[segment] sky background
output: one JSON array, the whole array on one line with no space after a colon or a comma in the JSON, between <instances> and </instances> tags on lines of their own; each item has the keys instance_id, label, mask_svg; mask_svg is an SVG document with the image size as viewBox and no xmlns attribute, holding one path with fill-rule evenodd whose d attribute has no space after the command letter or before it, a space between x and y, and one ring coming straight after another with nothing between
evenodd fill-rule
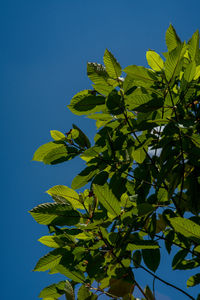
<instances>
[{"instance_id":1,"label":"sky background","mask_svg":"<svg viewBox=\"0 0 200 300\"><path fill-rule=\"evenodd\" d=\"M53 166L46 166L40 163L31 161L34 151L42 144L51 140L49 130L69 131L73 122L84 130L91 139L95 133L95 123L91 120L73 115L66 107L73 95L79 91L91 87L86 75L86 61L103 63L102 58L106 47L114 54L124 68L128 65L134 64L146 66L145 52L150 48L160 53L166 51L165 40L165 33L170 23L174 25L181 39L188 40L196 30L200 28L200 1L171 1L136 1L126 0L122 1L114 0L101 1L61 0L0 0L0 35L1 39L0 54L0 80L1 84L0 93L0 118L2 138L1 147L1 180L2 186L0 227L1 231L1 245L0 249L1 265L0 279L1 283L1 300L35 300L42 288L63 278L63 277L41 272L32 272L37 260L50 250L37 241L41 236L47 234L46 226L38 225L27 211L37 205L50 200L44 192L56 184L64 184L70 186L72 180L81 169L83 165L79 159L64 164ZM165 255L157 274L171 282L176 282L179 287L185 288L187 278L197 270L190 272L184 276L178 271L169 272L169 259ZM171 300L188 299L175 290L156 281L158 300ZM149 277L139 271L136 277L138 281L142 280L144 286ZM193 295L197 294L198 288L192 288L188 291Z\"/></svg>"}]
</instances>

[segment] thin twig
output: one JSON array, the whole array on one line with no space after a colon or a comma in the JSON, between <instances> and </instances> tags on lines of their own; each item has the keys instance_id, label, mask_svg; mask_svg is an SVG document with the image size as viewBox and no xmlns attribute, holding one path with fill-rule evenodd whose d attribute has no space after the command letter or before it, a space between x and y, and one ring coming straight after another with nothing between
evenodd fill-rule
<instances>
[{"instance_id":1,"label":"thin twig","mask_svg":"<svg viewBox=\"0 0 200 300\"><path fill-rule=\"evenodd\" d=\"M180 288L166 281L153 273L146 268L141 265L138 264L138 266L154 277L156 279L157 279L167 285L170 286L179 291L188 297L193 300L195 300L195 298L194 298L186 292Z\"/></svg>"},{"instance_id":2,"label":"thin twig","mask_svg":"<svg viewBox=\"0 0 200 300\"><path fill-rule=\"evenodd\" d=\"M102 289L98 287L98 288L93 287L88 284L88 285L85 286L92 290L94 290L98 292L101 292L102 294L106 294L105 295L110 297L114 299L118 299L120 298L110 293L105 291Z\"/></svg>"}]
</instances>

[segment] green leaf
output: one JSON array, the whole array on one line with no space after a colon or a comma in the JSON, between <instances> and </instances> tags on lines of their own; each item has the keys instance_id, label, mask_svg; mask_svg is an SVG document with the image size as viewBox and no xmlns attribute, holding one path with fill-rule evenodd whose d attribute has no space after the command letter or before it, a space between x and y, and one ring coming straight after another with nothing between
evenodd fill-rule
<instances>
[{"instance_id":1,"label":"green leaf","mask_svg":"<svg viewBox=\"0 0 200 300\"><path fill-rule=\"evenodd\" d=\"M85 279L83 272L77 270L73 267L74 268L67 268L66 264L65 266L60 264L56 266L55 270L66 276L68 278L74 281L79 283L83 283Z\"/></svg>"},{"instance_id":2,"label":"green leaf","mask_svg":"<svg viewBox=\"0 0 200 300\"><path fill-rule=\"evenodd\" d=\"M137 204L137 206L132 209L132 213L141 217L153 212L155 209L156 208L152 205L148 203L140 203L142 204Z\"/></svg>"},{"instance_id":3,"label":"green leaf","mask_svg":"<svg viewBox=\"0 0 200 300\"><path fill-rule=\"evenodd\" d=\"M186 49L183 45L179 45L179 46L170 52L168 54L165 63L165 72L166 78L168 82L172 81L175 77L176 76L180 74L181 68L182 67L180 63L182 59Z\"/></svg>"},{"instance_id":4,"label":"green leaf","mask_svg":"<svg viewBox=\"0 0 200 300\"><path fill-rule=\"evenodd\" d=\"M181 42L180 39L177 34L173 26L170 23L170 25L166 32L166 36L165 37L168 50L171 51L177 47Z\"/></svg>"},{"instance_id":5,"label":"green leaf","mask_svg":"<svg viewBox=\"0 0 200 300\"><path fill-rule=\"evenodd\" d=\"M160 250L158 249L152 250L154 249L150 250L152 249L147 250L143 249L145 250L142 250L142 254L144 262L147 267L154 272L156 271L160 263Z\"/></svg>"},{"instance_id":6,"label":"green leaf","mask_svg":"<svg viewBox=\"0 0 200 300\"><path fill-rule=\"evenodd\" d=\"M50 285L43 289L40 293L39 297L44 298L49 298L49 297L54 299L59 297L63 295L67 292L69 291L69 285L71 286L70 283L67 281L60 281L59 283ZM70 288L72 289L71 300L74 300L73 291L72 287Z\"/></svg>"},{"instance_id":7,"label":"green leaf","mask_svg":"<svg viewBox=\"0 0 200 300\"><path fill-rule=\"evenodd\" d=\"M126 278L121 278L119 279L115 278L111 278L110 281L110 287L108 291L109 293L118 297L122 297L128 294L130 294L133 284L131 281L126 280Z\"/></svg>"},{"instance_id":8,"label":"green leaf","mask_svg":"<svg viewBox=\"0 0 200 300\"><path fill-rule=\"evenodd\" d=\"M110 113L115 115L120 114L121 114L123 110L123 106L121 97L117 91L118 90L113 90L108 96L106 100L106 105Z\"/></svg>"},{"instance_id":9,"label":"green leaf","mask_svg":"<svg viewBox=\"0 0 200 300\"><path fill-rule=\"evenodd\" d=\"M73 180L71 185L73 189L78 189L82 187L88 183L99 171L97 167L95 166L91 166L87 167L76 176Z\"/></svg>"},{"instance_id":10,"label":"green leaf","mask_svg":"<svg viewBox=\"0 0 200 300\"><path fill-rule=\"evenodd\" d=\"M147 51L146 55L147 61L149 65L153 70L157 71L161 71L163 69L164 65L164 63L162 59L155 51L150 50L148 51Z\"/></svg>"},{"instance_id":11,"label":"green leaf","mask_svg":"<svg viewBox=\"0 0 200 300\"><path fill-rule=\"evenodd\" d=\"M34 269L34 271L47 271L47 270L55 268L58 265L62 258L65 252L65 250L63 249L55 249L47 254L41 258L39 260L36 265Z\"/></svg>"},{"instance_id":12,"label":"green leaf","mask_svg":"<svg viewBox=\"0 0 200 300\"><path fill-rule=\"evenodd\" d=\"M106 184L103 186L93 184L93 187L94 193L98 200L107 210L110 215L114 218L120 215L121 211L120 203L109 188L108 184Z\"/></svg>"},{"instance_id":13,"label":"green leaf","mask_svg":"<svg viewBox=\"0 0 200 300\"><path fill-rule=\"evenodd\" d=\"M200 284L200 273L199 273L195 274L195 275L190 277L187 281L187 287L192 287L196 285Z\"/></svg>"},{"instance_id":14,"label":"green leaf","mask_svg":"<svg viewBox=\"0 0 200 300\"><path fill-rule=\"evenodd\" d=\"M187 256L188 252L187 250L183 249L182 249L178 251L175 255L172 262L172 267L173 269L177 269L177 267L182 260Z\"/></svg>"},{"instance_id":15,"label":"green leaf","mask_svg":"<svg viewBox=\"0 0 200 300\"><path fill-rule=\"evenodd\" d=\"M65 291L66 300L75 300L75 298L73 288L71 284L68 280L66 280Z\"/></svg>"},{"instance_id":16,"label":"green leaf","mask_svg":"<svg viewBox=\"0 0 200 300\"><path fill-rule=\"evenodd\" d=\"M144 159L145 161L146 155L146 154L143 148L139 148L137 149L132 151L132 153L134 160L138 163L143 163ZM146 151L148 149L147 147Z\"/></svg>"},{"instance_id":17,"label":"green leaf","mask_svg":"<svg viewBox=\"0 0 200 300\"><path fill-rule=\"evenodd\" d=\"M87 65L87 74L89 78L90 78L92 82L98 85L108 85L107 81L109 77L107 72L106 71L105 67L102 65L101 64L88 62Z\"/></svg>"},{"instance_id":18,"label":"green leaf","mask_svg":"<svg viewBox=\"0 0 200 300\"><path fill-rule=\"evenodd\" d=\"M77 294L78 298L76 299L81 300L89 300L90 298L91 293L90 293L88 288L84 285L83 285L79 288L78 292L78 296Z\"/></svg>"},{"instance_id":19,"label":"green leaf","mask_svg":"<svg viewBox=\"0 0 200 300\"><path fill-rule=\"evenodd\" d=\"M120 64L117 61L111 52L106 49L104 55L103 60L104 58L104 65L105 63L106 70L110 77L116 79L121 76L121 72L122 72Z\"/></svg>"},{"instance_id":20,"label":"green leaf","mask_svg":"<svg viewBox=\"0 0 200 300\"><path fill-rule=\"evenodd\" d=\"M47 246L53 248L59 248L65 245L65 243L60 239L56 236L44 236L39 239L38 240L38 241Z\"/></svg>"},{"instance_id":21,"label":"green leaf","mask_svg":"<svg viewBox=\"0 0 200 300\"><path fill-rule=\"evenodd\" d=\"M96 96L96 95L95 91L88 90L84 90L76 94L72 99L68 107L71 111L73 113L77 115L85 115L96 112L102 111L102 110L104 107L105 101L105 97L101 96Z\"/></svg>"},{"instance_id":22,"label":"green leaf","mask_svg":"<svg viewBox=\"0 0 200 300\"><path fill-rule=\"evenodd\" d=\"M46 164L54 164L62 162L68 160L72 159L74 157L79 154L78 150L74 147L68 146L63 142L56 141L54 142L50 142L43 145L38 148L34 154L33 159L35 161L40 161L45 163Z\"/></svg>"},{"instance_id":23,"label":"green leaf","mask_svg":"<svg viewBox=\"0 0 200 300\"><path fill-rule=\"evenodd\" d=\"M162 203L168 201L168 193L166 189L164 188L159 188L158 192L157 193L157 197L158 203Z\"/></svg>"},{"instance_id":24,"label":"green leaf","mask_svg":"<svg viewBox=\"0 0 200 300\"><path fill-rule=\"evenodd\" d=\"M173 245L174 237L175 234L173 230L171 230L166 233L165 234L166 239L165 240L165 246L168 253L170 254L172 245Z\"/></svg>"},{"instance_id":25,"label":"green leaf","mask_svg":"<svg viewBox=\"0 0 200 300\"><path fill-rule=\"evenodd\" d=\"M85 134L79 127L74 124L72 124L73 128L77 130L79 133L79 134L78 138L74 139L77 144L82 147L90 148L91 146L91 144L88 138Z\"/></svg>"},{"instance_id":26,"label":"green leaf","mask_svg":"<svg viewBox=\"0 0 200 300\"><path fill-rule=\"evenodd\" d=\"M108 73L107 73L105 68L103 65L95 63L90 63L90 61L87 65L87 72L88 76L94 83L93 87L95 91L96 91L99 93L107 96L112 90L115 85L116 87L117 82L113 80L113 83L109 78Z\"/></svg>"},{"instance_id":27,"label":"green leaf","mask_svg":"<svg viewBox=\"0 0 200 300\"><path fill-rule=\"evenodd\" d=\"M45 203L39 205L31 210L30 212L35 221L43 225L54 225L52 224L59 225L67 225L69 226L77 224L80 220L80 213L72 208L72 207L66 204L56 203Z\"/></svg>"},{"instance_id":28,"label":"green leaf","mask_svg":"<svg viewBox=\"0 0 200 300\"><path fill-rule=\"evenodd\" d=\"M72 189L66 186L62 185L58 185L51 188L46 192L53 197L60 196L65 199L69 201L72 206L76 209L84 209L84 208L81 202L80 202L78 193Z\"/></svg>"},{"instance_id":29,"label":"green leaf","mask_svg":"<svg viewBox=\"0 0 200 300\"><path fill-rule=\"evenodd\" d=\"M200 238L200 225L199 225L192 221L188 219L179 217L174 217L176 218L169 218L169 220L171 224L175 230L176 232L180 233L186 237L187 238L189 238L195 241L198 240L199 242Z\"/></svg>"},{"instance_id":30,"label":"green leaf","mask_svg":"<svg viewBox=\"0 0 200 300\"><path fill-rule=\"evenodd\" d=\"M141 256L141 251L137 250L133 253L132 261L133 259L133 263L136 268L139 268L140 266L142 257Z\"/></svg>"},{"instance_id":31,"label":"green leaf","mask_svg":"<svg viewBox=\"0 0 200 300\"><path fill-rule=\"evenodd\" d=\"M159 248L159 246L156 242L152 241L145 240L141 241L136 241L133 243L129 243L127 247L127 250L134 251L132 250L148 249L155 249Z\"/></svg>"},{"instance_id":32,"label":"green leaf","mask_svg":"<svg viewBox=\"0 0 200 300\"><path fill-rule=\"evenodd\" d=\"M65 135L61 132L56 130L51 130L50 132L51 136L55 141L64 140L66 139Z\"/></svg>"},{"instance_id":33,"label":"green leaf","mask_svg":"<svg viewBox=\"0 0 200 300\"><path fill-rule=\"evenodd\" d=\"M108 172L104 171L103 171L99 173L95 176L93 181L92 184L103 185L107 182L109 176Z\"/></svg>"},{"instance_id":34,"label":"green leaf","mask_svg":"<svg viewBox=\"0 0 200 300\"><path fill-rule=\"evenodd\" d=\"M197 80L200 76L200 66L199 64L196 68L194 78L192 79Z\"/></svg>"},{"instance_id":35,"label":"green leaf","mask_svg":"<svg viewBox=\"0 0 200 300\"><path fill-rule=\"evenodd\" d=\"M188 83L192 81L195 76L196 70L196 65L194 61L192 62L188 65L187 66L184 73L184 78Z\"/></svg>"},{"instance_id":36,"label":"green leaf","mask_svg":"<svg viewBox=\"0 0 200 300\"><path fill-rule=\"evenodd\" d=\"M125 104L128 105L128 109L131 110L145 112L154 111L159 108L163 106L163 100L155 95L152 94L152 95L145 93L139 88L132 93L126 96L125 97Z\"/></svg>"},{"instance_id":37,"label":"green leaf","mask_svg":"<svg viewBox=\"0 0 200 300\"><path fill-rule=\"evenodd\" d=\"M124 70L125 73L128 74L129 77L133 79L135 83L140 84L140 85L145 87L146 86L153 85L153 84L157 78L155 72L152 71L152 70L145 68L141 66L132 65L127 67Z\"/></svg>"},{"instance_id":38,"label":"green leaf","mask_svg":"<svg viewBox=\"0 0 200 300\"><path fill-rule=\"evenodd\" d=\"M200 266L199 262L198 262L194 259L185 259L181 261L176 265L177 266L173 269L184 270L190 270L196 268Z\"/></svg>"},{"instance_id":39,"label":"green leaf","mask_svg":"<svg viewBox=\"0 0 200 300\"><path fill-rule=\"evenodd\" d=\"M197 30L193 35L191 39L190 39L188 43L189 47L188 49L192 62L193 60L198 63L199 57L199 31Z\"/></svg>"}]
</instances>

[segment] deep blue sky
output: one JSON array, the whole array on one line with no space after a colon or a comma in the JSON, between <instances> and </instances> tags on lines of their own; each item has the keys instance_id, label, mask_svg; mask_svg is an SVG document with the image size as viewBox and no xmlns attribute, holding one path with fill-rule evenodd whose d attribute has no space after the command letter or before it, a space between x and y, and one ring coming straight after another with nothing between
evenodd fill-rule
<instances>
[{"instance_id":1,"label":"deep blue sky","mask_svg":"<svg viewBox=\"0 0 200 300\"><path fill-rule=\"evenodd\" d=\"M71 128L71 124L75 123L87 132L91 139L95 132L94 123L86 118L73 116L66 106L75 93L90 86L90 83L86 76L86 61L102 62L102 57L106 47L113 52L123 67L131 64L146 65L145 53L149 48L161 53L165 51L165 32L171 21L182 39L189 39L195 30L200 28L200 21L199 16L200 4L198 0L184 1L136 1L126 0L122 1L114 0L101 1L39 0L0 0L1 44L0 50L1 114L0 122L2 135L1 150L2 168L1 181L2 185L1 208L1 246L0 250L1 264L1 299L35 300L43 287L57 280L61 277L31 271L37 260L49 250L36 241L39 237L47 233L46 228L36 223L27 212L39 203L49 201L44 192L54 185L59 184L70 185L73 178L81 168L81 162L77 160L62 165L52 166L45 166L36 162L31 162L32 156L38 146L50 140L49 130L55 129L65 132ZM169 275L167 264L167 258L158 271L160 275L172 282L177 281L179 286L184 287L186 278L181 277L179 272L175 271ZM172 289L156 282L157 287L160 294L159 300L187 299ZM147 278L145 274L138 273L138 279L143 278L145 283Z\"/></svg>"}]
</instances>

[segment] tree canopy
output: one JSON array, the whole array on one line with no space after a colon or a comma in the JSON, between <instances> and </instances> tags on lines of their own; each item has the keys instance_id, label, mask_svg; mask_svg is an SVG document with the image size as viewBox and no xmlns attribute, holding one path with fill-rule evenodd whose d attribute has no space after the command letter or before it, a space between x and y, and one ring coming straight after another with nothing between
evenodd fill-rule
<instances>
[{"instance_id":1,"label":"tree canopy","mask_svg":"<svg viewBox=\"0 0 200 300\"><path fill-rule=\"evenodd\" d=\"M141 268L143 272L152 275L152 279L160 280L165 284L179 291L181 296L192 299L200 299L200 294L195 298L190 295L190 289L200 283L200 274L195 269L200 266L200 110L200 61L199 34L197 30L188 42L181 41L172 25L166 31L167 52L163 53L163 58L153 50L147 51L146 56L149 67L131 65L122 70L119 63L110 51L106 49L103 57L104 65L88 62L87 67L87 74L92 82L92 89L80 91L72 98L68 107L73 114L80 116L84 115L96 121L97 133L92 144L84 132L75 125L65 134L55 130L50 131L53 140L39 147L33 156L33 160L52 165L65 162L78 156L85 161L85 167L72 181L71 187L59 185L50 188L47 192L53 201L41 204L29 211L37 223L48 226L49 234L38 239L41 243L53 249L37 262L34 271L48 271L52 274L59 273L64 275L67 279L44 288L38 296L44 300L57 300L64 294L67 300L94 300L104 293L108 299L134 300L134 290L139 289L142 299L156 300L154 287L150 289L151 281L144 289L134 274L136 269ZM173 248L177 251L171 262L171 270L194 270L194 275L187 279L184 290L167 280L160 277L156 272L164 253L170 254ZM78 292L76 297L74 292L77 285Z\"/></svg>"}]
</instances>

